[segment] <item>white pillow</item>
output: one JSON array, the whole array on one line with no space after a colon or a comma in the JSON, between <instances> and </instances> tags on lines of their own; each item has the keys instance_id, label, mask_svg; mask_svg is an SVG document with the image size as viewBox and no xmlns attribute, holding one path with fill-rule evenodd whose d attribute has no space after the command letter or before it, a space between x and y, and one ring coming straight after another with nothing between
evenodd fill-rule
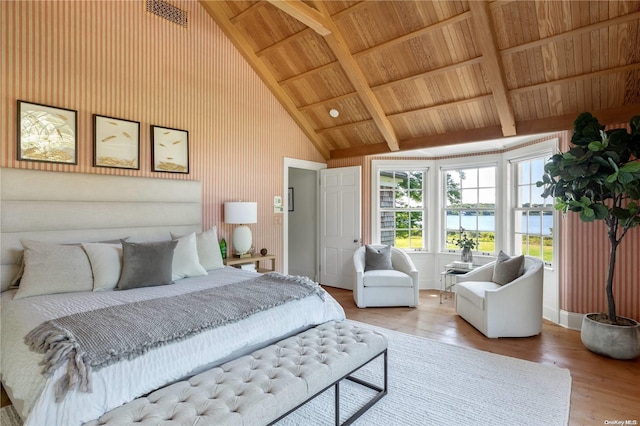
<instances>
[{"instance_id":1,"label":"white pillow","mask_svg":"<svg viewBox=\"0 0 640 426\"><path fill-rule=\"evenodd\" d=\"M94 277L93 287L93 291L97 291L114 290L117 286L118 281L122 270L122 262L123 250L121 244L89 243L83 243L82 245L89 259Z\"/></svg>"},{"instance_id":2,"label":"white pillow","mask_svg":"<svg viewBox=\"0 0 640 426\"><path fill-rule=\"evenodd\" d=\"M220 250L217 234L217 227L213 226L208 230L202 233L196 234L196 242L198 255L200 264L208 271L209 270L219 269L224 267L222 256ZM172 239L176 239L180 236L171 232Z\"/></svg>"},{"instance_id":3,"label":"white pillow","mask_svg":"<svg viewBox=\"0 0 640 426\"><path fill-rule=\"evenodd\" d=\"M24 272L14 299L19 299L32 296L50 294L72 292L89 291L93 290L93 277L90 263L86 253L80 245L62 245L29 240L21 240L24 250Z\"/></svg>"},{"instance_id":4,"label":"white pillow","mask_svg":"<svg viewBox=\"0 0 640 426\"><path fill-rule=\"evenodd\" d=\"M173 239L178 241L173 254L172 271L172 280L177 280L188 277L207 275L207 272L204 267L200 264L196 242L196 236L194 232L185 236Z\"/></svg>"}]
</instances>

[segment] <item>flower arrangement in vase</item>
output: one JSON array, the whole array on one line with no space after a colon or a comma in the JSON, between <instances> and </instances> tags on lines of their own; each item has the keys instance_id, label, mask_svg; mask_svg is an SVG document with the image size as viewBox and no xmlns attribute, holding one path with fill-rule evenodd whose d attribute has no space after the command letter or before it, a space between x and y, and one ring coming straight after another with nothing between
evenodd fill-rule
<instances>
[{"instance_id":1,"label":"flower arrangement in vase","mask_svg":"<svg viewBox=\"0 0 640 426\"><path fill-rule=\"evenodd\" d=\"M459 234L458 238L453 238L452 242L460 248L462 249L462 253L461 260L464 262L472 262L472 250L478 246L478 244L476 240L468 236L464 228L460 228Z\"/></svg>"}]
</instances>

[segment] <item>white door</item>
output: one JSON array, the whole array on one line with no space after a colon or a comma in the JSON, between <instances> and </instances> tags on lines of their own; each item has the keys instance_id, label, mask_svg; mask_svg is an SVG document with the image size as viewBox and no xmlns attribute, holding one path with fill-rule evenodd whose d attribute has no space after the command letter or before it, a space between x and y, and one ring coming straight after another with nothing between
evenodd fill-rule
<instances>
[{"instance_id":1,"label":"white door","mask_svg":"<svg viewBox=\"0 0 640 426\"><path fill-rule=\"evenodd\" d=\"M353 260L353 254L361 243L361 166L326 169L320 171L320 284L352 290L354 277Z\"/></svg>"}]
</instances>

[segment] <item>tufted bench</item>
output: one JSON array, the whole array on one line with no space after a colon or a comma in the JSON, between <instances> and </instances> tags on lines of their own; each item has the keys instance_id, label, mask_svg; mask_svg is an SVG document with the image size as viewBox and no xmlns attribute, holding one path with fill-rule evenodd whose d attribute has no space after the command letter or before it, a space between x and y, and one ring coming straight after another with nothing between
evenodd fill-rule
<instances>
[{"instance_id":1,"label":"tufted bench","mask_svg":"<svg viewBox=\"0 0 640 426\"><path fill-rule=\"evenodd\" d=\"M273 424L330 387L335 386L335 424L340 425L340 383L344 378L353 381L376 391L375 396L342 424L349 425L387 393L387 341L385 337L368 329L342 322L328 322L197 375L187 380L174 383L128 403L106 413L98 419L84 424L89 426L106 425L154 424L199 425L262 425ZM380 387L350 375L379 356L384 356L384 385Z\"/></svg>"}]
</instances>

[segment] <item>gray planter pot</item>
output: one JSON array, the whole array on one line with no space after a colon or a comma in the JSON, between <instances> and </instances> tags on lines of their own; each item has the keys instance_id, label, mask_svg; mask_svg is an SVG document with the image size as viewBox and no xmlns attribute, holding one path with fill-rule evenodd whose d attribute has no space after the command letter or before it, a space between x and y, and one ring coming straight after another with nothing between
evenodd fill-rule
<instances>
[{"instance_id":1,"label":"gray planter pot","mask_svg":"<svg viewBox=\"0 0 640 426\"><path fill-rule=\"evenodd\" d=\"M622 326L606 324L598 322L589 317L597 315L593 313L584 315L581 330L581 339L583 344L591 351L611 358L629 360L640 356L640 324L636 321L629 319L635 324L631 326Z\"/></svg>"}]
</instances>

